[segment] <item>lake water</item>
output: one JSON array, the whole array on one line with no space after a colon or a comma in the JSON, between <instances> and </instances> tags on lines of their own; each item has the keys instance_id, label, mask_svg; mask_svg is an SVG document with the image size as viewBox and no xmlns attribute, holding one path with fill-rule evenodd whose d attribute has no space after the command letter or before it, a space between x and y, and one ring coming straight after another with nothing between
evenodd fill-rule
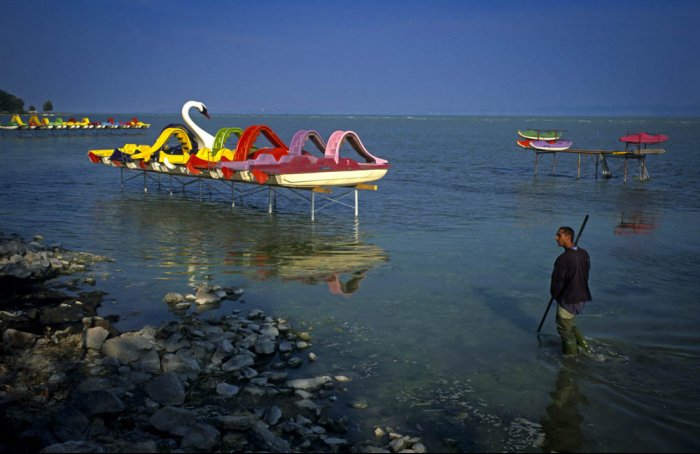
<instances>
[{"instance_id":1,"label":"lake water","mask_svg":"<svg viewBox=\"0 0 700 454\"><path fill-rule=\"evenodd\" d=\"M199 283L245 288L242 300L225 302L200 316L260 308L312 333L317 362L306 365L303 374L343 374L353 378L338 404L356 424L351 436L369 439L375 426L390 426L400 433L420 435L429 450L509 451L572 450L594 452L697 452L700 448L700 348L698 304L700 293L700 195L699 168L700 119L642 118L280 116L215 115L197 122L212 133L221 127L267 123L287 142L297 129L317 129L325 138L336 129L355 130L372 153L389 160L392 167L376 191L359 192L360 217L355 220L351 207L331 206L310 219L309 202L279 190L276 213L268 214L268 192L247 195L232 208L229 186L190 186L171 195L164 177L159 185L139 176L120 186L120 170L88 162L88 149L111 148L128 143L153 143L164 124L181 121L178 115L139 115L140 120L154 124L145 136L95 136L32 138L0 137L0 230L30 238L37 233L65 247L108 256L115 261L97 264L91 272L107 295L99 313L120 315L119 329L129 330L179 317L161 301L167 292L189 293ZM553 235L562 224L578 230L586 213L591 215L580 242L593 258L590 285L594 299L578 322L595 353L591 358L562 359L552 311L539 339L535 332L547 303L550 272L559 252ZM666 154L647 158L651 181L639 181L636 163L630 160L630 177L624 184L622 160L609 160L613 178L596 180L594 159L584 158L578 180L576 156L559 155L552 175L552 156L544 156L535 177L533 153L516 147L516 129L559 128L580 148L620 149L619 136L638 131L667 134ZM368 408L356 409L346 404L364 401Z\"/></svg>"}]
</instances>

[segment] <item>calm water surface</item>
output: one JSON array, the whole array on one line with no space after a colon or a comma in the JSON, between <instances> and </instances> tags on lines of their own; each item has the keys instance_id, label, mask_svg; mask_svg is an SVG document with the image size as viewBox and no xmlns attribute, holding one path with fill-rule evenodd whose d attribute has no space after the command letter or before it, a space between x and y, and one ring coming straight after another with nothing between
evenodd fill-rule
<instances>
[{"instance_id":1,"label":"calm water surface","mask_svg":"<svg viewBox=\"0 0 700 454\"><path fill-rule=\"evenodd\" d=\"M289 319L295 327L312 330L317 362L307 366L303 374L341 373L353 377L342 399L367 402L367 409L345 409L358 424L353 436L367 439L375 426L389 426L401 433L420 435L430 450L639 452L668 451L695 452L700 449L700 343L698 335L700 184L698 180L700 119L471 117L223 116L197 122L207 129L267 123L287 141L297 129L315 129L327 136L336 129L354 129L374 154L388 159L393 166L375 192L361 192L359 221L346 206L323 209L311 223L308 202L289 193L279 192L277 213L267 214L267 192L247 195L232 208L229 186L199 187L195 184L170 196L168 180L150 181L144 193L142 176L120 185L120 171L88 162L87 149L117 147L129 142L152 143L163 125L180 121L177 115L142 116L153 125L146 135L33 138L0 137L0 230L31 236L38 233L69 248L109 256L115 261L96 265L92 271L107 296L100 313L120 315L119 329L135 329L178 317L161 300L168 291L190 293L196 284L237 285L247 290L242 300L199 311L206 316L256 308ZM563 361L552 315L539 338L534 334L548 300L549 275L558 251L553 234L561 224L579 228L586 212L591 216L580 243L592 256L591 290L595 298L578 322L595 352L594 357ZM637 165L630 161L630 179L624 185L622 161L609 161L614 179L595 179L595 161L583 159L581 180L576 178L576 157L559 155L554 176L551 156L544 156L534 177L534 155L515 146L517 128L560 128L578 148L619 148L618 136L642 130L669 134L665 155L649 157L650 182L636 180Z\"/></svg>"}]
</instances>

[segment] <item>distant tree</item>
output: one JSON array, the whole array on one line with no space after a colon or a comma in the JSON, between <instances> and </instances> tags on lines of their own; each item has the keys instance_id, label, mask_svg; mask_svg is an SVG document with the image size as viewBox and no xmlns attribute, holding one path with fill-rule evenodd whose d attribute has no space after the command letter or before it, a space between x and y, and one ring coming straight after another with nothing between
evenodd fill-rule
<instances>
[{"instance_id":1,"label":"distant tree","mask_svg":"<svg viewBox=\"0 0 700 454\"><path fill-rule=\"evenodd\" d=\"M53 105L51 101L50 100L46 100L48 101L44 102L42 109L45 112L49 112L53 110Z\"/></svg>"},{"instance_id":2,"label":"distant tree","mask_svg":"<svg viewBox=\"0 0 700 454\"><path fill-rule=\"evenodd\" d=\"M10 93L0 90L0 112L19 113L24 112L24 101L21 99Z\"/></svg>"},{"instance_id":3,"label":"distant tree","mask_svg":"<svg viewBox=\"0 0 700 454\"><path fill-rule=\"evenodd\" d=\"M30 111L28 112L36 112L36 109L34 105L30 105L28 110Z\"/></svg>"}]
</instances>

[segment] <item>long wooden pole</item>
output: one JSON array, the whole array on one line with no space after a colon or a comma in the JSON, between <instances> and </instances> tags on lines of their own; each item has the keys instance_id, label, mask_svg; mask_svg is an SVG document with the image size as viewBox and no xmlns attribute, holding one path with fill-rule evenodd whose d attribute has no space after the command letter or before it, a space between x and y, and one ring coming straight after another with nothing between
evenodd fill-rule
<instances>
[{"instance_id":1,"label":"long wooden pole","mask_svg":"<svg viewBox=\"0 0 700 454\"><path fill-rule=\"evenodd\" d=\"M543 316L540 322L537 331L538 335L542 328L544 322L547 316L552 304L554 300L554 296L552 296L549 301ZM583 231L586 225L589 218L589 214L586 214L584 220L575 240L574 245L577 245Z\"/></svg>"}]
</instances>

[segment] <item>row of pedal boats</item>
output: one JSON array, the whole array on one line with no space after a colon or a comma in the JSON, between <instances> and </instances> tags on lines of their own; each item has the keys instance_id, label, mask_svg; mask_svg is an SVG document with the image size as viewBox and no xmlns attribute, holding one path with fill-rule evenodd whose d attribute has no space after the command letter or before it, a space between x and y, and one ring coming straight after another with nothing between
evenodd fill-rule
<instances>
[{"instance_id":1,"label":"row of pedal boats","mask_svg":"<svg viewBox=\"0 0 700 454\"><path fill-rule=\"evenodd\" d=\"M533 150L545 152L551 152L564 151L568 149L573 145L573 141L561 139L562 131L556 130L545 130L530 129L526 130L518 130L517 132L521 139L516 141L517 145L523 148Z\"/></svg>"},{"instance_id":2,"label":"row of pedal boats","mask_svg":"<svg viewBox=\"0 0 700 454\"><path fill-rule=\"evenodd\" d=\"M110 117L105 123L93 121L84 116L80 121L72 117L65 121L60 116L52 121L47 117L40 118L36 115L31 116L25 123L17 113L11 117L9 124L0 125L0 129L5 130L22 130L26 129L33 130L37 129L41 130L52 129L138 129L149 128L150 124L142 122L135 117L128 121L116 121Z\"/></svg>"},{"instance_id":3,"label":"row of pedal boats","mask_svg":"<svg viewBox=\"0 0 700 454\"><path fill-rule=\"evenodd\" d=\"M299 130L292 136L289 146L267 125L253 125L244 129L233 127L221 128L213 136L194 123L189 115L189 110L195 108L208 118L208 113L204 104L197 101L189 101L183 106L182 115L186 125L172 124L165 126L153 145L128 144L115 149L90 150L87 155L92 162L112 166L177 175L185 175L250 183L310 189L320 186L351 186L379 180L388 172L389 162L370 153L354 131L341 130L333 132L326 141L316 130ZM356 160L340 156L341 148L346 142L362 159ZM261 138L267 139L264 147L256 146Z\"/></svg>"}]
</instances>

